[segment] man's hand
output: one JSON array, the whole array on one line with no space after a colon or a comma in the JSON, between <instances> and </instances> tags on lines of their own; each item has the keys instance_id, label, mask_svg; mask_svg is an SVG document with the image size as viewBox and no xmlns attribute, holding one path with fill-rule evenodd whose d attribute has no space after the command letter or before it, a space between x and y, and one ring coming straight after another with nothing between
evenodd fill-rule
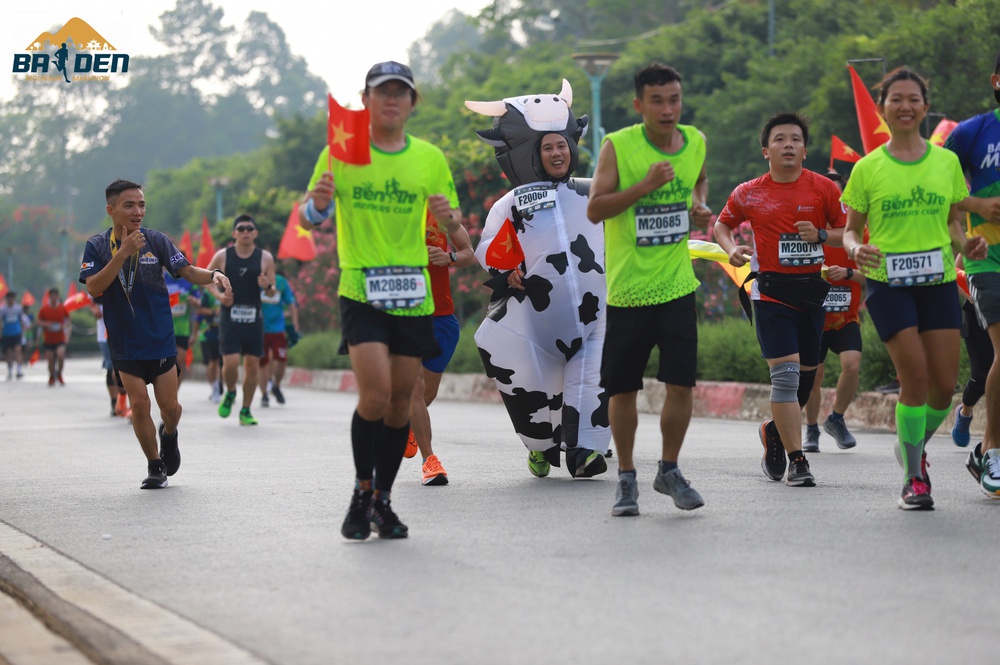
<instances>
[{"instance_id":1,"label":"man's hand","mask_svg":"<svg viewBox=\"0 0 1000 665\"><path fill-rule=\"evenodd\" d=\"M669 182L675 179L675 173L671 163L667 160L656 162L650 165L646 176L644 180L650 192L654 191Z\"/></svg>"},{"instance_id":2,"label":"man's hand","mask_svg":"<svg viewBox=\"0 0 1000 665\"><path fill-rule=\"evenodd\" d=\"M847 279L847 268L835 265L827 267L826 277L829 282L841 281Z\"/></svg>"},{"instance_id":3,"label":"man's hand","mask_svg":"<svg viewBox=\"0 0 1000 665\"><path fill-rule=\"evenodd\" d=\"M976 236L966 240L962 253L967 258L973 260L984 260L987 256L989 247L985 238L981 236Z\"/></svg>"},{"instance_id":4,"label":"man's hand","mask_svg":"<svg viewBox=\"0 0 1000 665\"><path fill-rule=\"evenodd\" d=\"M1000 224L1000 196L996 197L986 198L978 205L978 214L990 223L996 224Z\"/></svg>"},{"instance_id":5,"label":"man's hand","mask_svg":"<svg viewBox=\"0 0 1000 665\"><path fill-rule=\"evenodd\" d=\"M448 266L451 262L449 253L435 246L428 246L428 254L430 263L437 266Z\"/></svg>"},{"instance_id":6,"label":"man's hand","mask_svg":"<svg viewBox=\"0 0 1000 665\"><path fill-rule=\"evenodd\" d=\"M231 284L227 276L226 276L220 271L218 272L213 272L213 283L219 291L223 298L227 297L232 301L232 293Z\"/></svg>"},{"instance_id":7,"label":"man's hand","mask_svg":"<svg viewBox=\"0 0 1000 665\"><path fill-rule=\"evenodd\" d=\"M522 283L522 278L523 274L519 268L516 268L510 272L507 279L508 285L512 288L524 291L525 289Z\"/></svg>"},{"instance_id":8,"label":"man's hand","mask_svg":"<svg viewBox=\"0 0 1000 665\"><path fill-rule=\"evenodd\" d=\"M139 230L130 234L126 226L123 230L123 236L120 242L119 251L124 253L124 256L130 256L140 251L145 245L145 240L143 235Z\"/></svg>"},{"instance_id":9,"label":"man's hand","mask_svg":"<svg viewBox=\"0 0 1000 665\"><path fill-rule=\"evenodd\" d=\"M712 213L711 209L705 203L700 203L691 208L690 212L694 222L700 226L706 226L711 221Z\"/></svg>"},{"instance_id":10,"label":"man's hand","mask_svg":"<svg viewBox=\"0 0 1000 665\"><path fill-rule=\"evenodd\" d=\"M334 175L330 172L325 172L310 193L310 195L317 210L327 210L334 196L335 188Z\"/></svg>"},{"instance_id":11,"label":"man's hand","mask_svg":"<svg viewBox=\"0 0 1000 665\"><path fill-rule=\"evenodd\" d=\"M750 261L753 251L752 247L745 245L736 245L729 254L729 264L735 267L741 267L745 265Z\"/></svg>"},{"instance_id":12,"label":"man's hand","mask_svg":"<svg viewBox=\"0 0 1000 665\"><path fill-rule=\"evenodd\" d=\"M819 235L818 230L810 221L796 221L795 225L801 239L807 242L814 243L819 242Z\"/></svg>"}]
</instances>

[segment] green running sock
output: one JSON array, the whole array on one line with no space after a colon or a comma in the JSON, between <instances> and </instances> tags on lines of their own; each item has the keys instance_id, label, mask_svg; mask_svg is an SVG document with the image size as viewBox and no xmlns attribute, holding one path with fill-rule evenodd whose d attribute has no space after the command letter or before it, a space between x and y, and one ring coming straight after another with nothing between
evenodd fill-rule
<instances>
[{"instance_id":1,"label":"green running sock","mask_svg":"<svg viewBox=\"0 0 1000 665\"><path fill-rule=\"evenodd\" d=\"M927 422L925 405L917 406L908 406L897 402L895 413L900 458L906 478L921 477L921 463L923 444L923 437Z\"/></svg>"},{"instance_id":2,"label":"green running sock","mask_svg":"<svg viewBox=\"0 0 1000 665\"><path fill-rule=\"evenodd\" d=\"M930 405L926 405L925 409L926 415L925 433L923 439L923 444L926 444L928 440L932 437L941 424L951 412L951 408L949 407L943 410L933 409Z\"/></svg>"}]
</instances>

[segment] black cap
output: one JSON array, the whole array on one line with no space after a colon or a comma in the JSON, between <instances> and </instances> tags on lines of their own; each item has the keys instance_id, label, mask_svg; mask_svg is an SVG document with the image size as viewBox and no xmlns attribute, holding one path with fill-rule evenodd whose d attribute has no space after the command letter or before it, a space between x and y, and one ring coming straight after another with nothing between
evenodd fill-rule
<instances>
[{"instance_id":1,"label":"black cap","mask_svg":"<svg viewBox=\"0 0 1000 665\"><path fill-rule=\"evenodd\" d=\"M366 88L373 88L388 81L395 80L401 81L411 88L415 90L415 86L412 72L409 67L400 63L393 61L388 61L374 65L367 74L365 84Z\"/></svg>"},{"instance_id":2,"label":"black cap","mask_svg":"<svg viewBox=\"0 0 1000 665\"><path fill-rule=\"evenodd\" d=\"M994 67L994 74L1000 74L1000 52L998 52L995 60ZM996 101L1000 104L1000 87L994 87L994 93Z\"/></svg>"},{"instance_id":3,"label":"black cap","mask_svg":"<svg viewBox=\"0 0 1000 665\"><path fill-rule=\"evenodd\" d=\"M17 294L16 295L16 291L10 290L5 294L5 297L11 298L15 298Z\"/></svg>"}]
</instances>

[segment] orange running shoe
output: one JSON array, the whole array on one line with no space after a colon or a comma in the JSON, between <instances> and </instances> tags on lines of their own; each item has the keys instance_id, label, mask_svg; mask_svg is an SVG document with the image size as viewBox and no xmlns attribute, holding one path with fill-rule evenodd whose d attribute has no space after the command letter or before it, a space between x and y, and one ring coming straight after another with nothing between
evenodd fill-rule
<instances>
[{"instance_id":1,"label":"orange running shoe","mask_svg":"<svg viewBox=\"0 0 1000 665\"><path fill-rule=\"evenodd\" d=\"M117 399L115 410L117 416L124 417L128 409L127 396L123 393L119 393Z\"/></svg>"},{"instance_id":2,"label":"orange running shoe","mask_svg":"<svg viewBox=\"0 0 1000 665\"><path fill-rule=\"evenodd\" d=\"M404 452L404 458L412 458L417 454L418 450L418 446L412 429L410 429L409 432L406 448Z\"/></svg>"},{"instance_id":3,"label":"orange running shoe","mask_svg":"<svg viewBox=\"0 0 1000 665\"><path fill-rule=\"evenodd\" d=\"M448 479L447 474L436 455L430 455L424 462L422 466L423 478L422 485L444 485L448 484Z\"/></svg>"}]
</instances>

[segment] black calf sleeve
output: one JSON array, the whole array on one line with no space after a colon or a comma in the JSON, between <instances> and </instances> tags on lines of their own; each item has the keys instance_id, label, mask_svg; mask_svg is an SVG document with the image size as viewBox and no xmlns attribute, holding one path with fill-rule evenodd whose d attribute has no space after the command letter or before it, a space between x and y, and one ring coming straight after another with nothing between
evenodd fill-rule
<instances>
[{"instance_id":1,"label":"black calf sleeve","mask_svg":"<svg viewBox=\"0 0 1000 665\"><path fill-rule=\"evenodd\" d=\"M381 446L384 435L384 424L382 419L373 422L365 420L355 411L353 415L351 430L352 447L356 471L356 477L360 480L372 480L376 461L376 447Z\"/></svg>"},{"instance_id":2,"label":"black calf sleeve","mask_svg":"<svg viewBox=\"0 0 1000 665\"><path fill-rule=\"evenodd\" d=\"M811 370L800 370L800 378L797 397L800 407L804 407L807 402L812 391L816 376L818 370L815 369Z\"/></svg>"}]
</instances>

